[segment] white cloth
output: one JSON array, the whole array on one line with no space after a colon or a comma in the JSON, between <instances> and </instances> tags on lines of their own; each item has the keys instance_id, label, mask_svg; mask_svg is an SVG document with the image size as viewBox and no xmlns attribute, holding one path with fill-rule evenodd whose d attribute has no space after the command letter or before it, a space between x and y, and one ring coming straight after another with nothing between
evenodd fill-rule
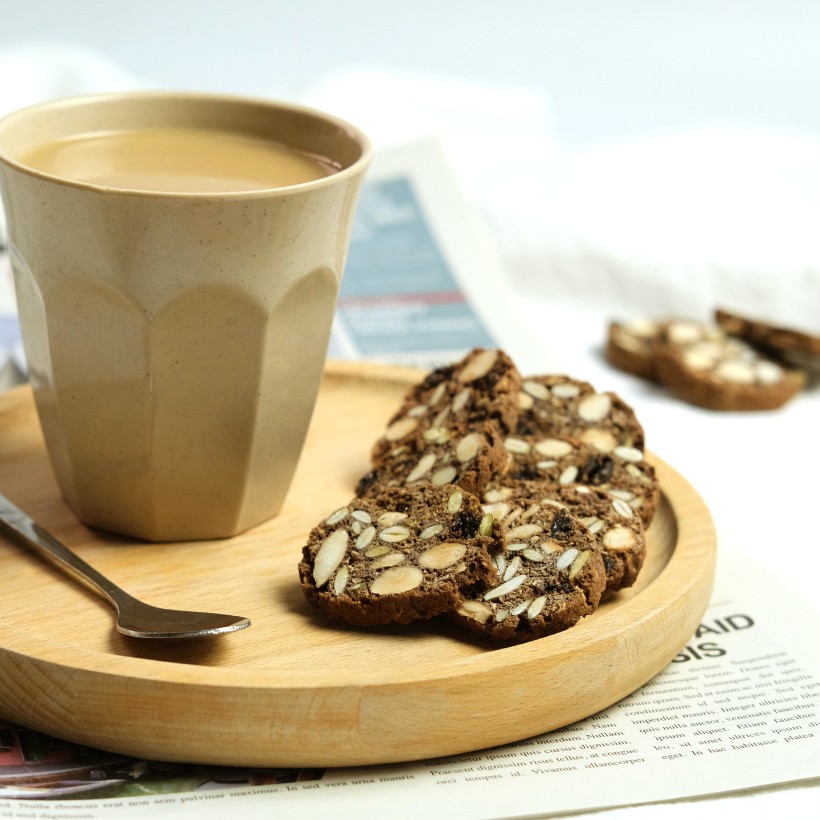
<instances>
[{"instance_id":1,"label":"white cloth","mask_svg":"<svg viewBox=\"0 0 820 820\"><path fill-rule=\"evenodd\" d=\"M0 87L0 115L41 101L78 94L117 91L140 87L142 83L118 66L92 52L71 46L42 44L21 46L0 52L0 75L4 80Z\"/></svg>"}]
</instances>

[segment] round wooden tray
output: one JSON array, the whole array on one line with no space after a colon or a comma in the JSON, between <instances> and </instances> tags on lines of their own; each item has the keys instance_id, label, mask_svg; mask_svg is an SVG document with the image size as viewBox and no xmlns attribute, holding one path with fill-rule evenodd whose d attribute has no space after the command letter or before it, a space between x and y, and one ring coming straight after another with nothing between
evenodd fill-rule
<instances>
[{"instance_id":1,"label":"round wooden tray","mask_svg":"<svg viewBox=\"0 0 820 820\"><path fill-rule=\"evenodd\" d=\"M662 501L648 536L648 558L637 584L568 631L520 646L493 649L442 621L370 630L337 629L304 602L295 570L310 527L351 498L356 479L367 470L370 445L419 371L339 362L328 366L302 460L284 510L277 518L230 540L150 545L92 531L80 524L60 499L44 450L29 388L0 393L0 491L131 593L157 605L232 612L251 618L251 628L207 641L153 642L123 637L113 629L113 611L101 598L0 536L0 715L12 721L75 742L136 757L182 762L244 766L327 767L386 763L451 755L523 739L590 716L629 694L665 667L695 631L710 598L716 553L716 535L707 508L686 480L653 456L662 487Z\"/></svg>"}]
</instances>

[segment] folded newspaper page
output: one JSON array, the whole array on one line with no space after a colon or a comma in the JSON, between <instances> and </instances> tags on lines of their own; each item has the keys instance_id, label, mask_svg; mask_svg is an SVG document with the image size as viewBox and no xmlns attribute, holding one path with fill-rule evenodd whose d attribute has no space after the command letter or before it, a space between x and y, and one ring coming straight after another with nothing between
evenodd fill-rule
<instances>
[{"instance_id":1,"label":"folded newspaper page","mask_svg":"<svg viewBox=\"0 0 820 820\"><path fill-rule=\"evenodd\" d=\"M555 367L548 350L516 321L515 302L484 223L466 202L437 142L433 138L377 154L361 197L344 274L329 354L330 358L377 360L431 367L460 358L470 347L502 345L525 371L542 372Z\"/></svg>"}]
</instances>

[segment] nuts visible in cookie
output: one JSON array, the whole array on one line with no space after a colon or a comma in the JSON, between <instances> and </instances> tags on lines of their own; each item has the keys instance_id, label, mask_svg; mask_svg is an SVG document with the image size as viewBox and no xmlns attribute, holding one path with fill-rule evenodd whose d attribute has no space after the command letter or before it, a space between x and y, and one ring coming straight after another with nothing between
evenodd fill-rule
<instances>
[{"instance_id":1,"label":"nuts visible in cookie","mask_svg":"<svg viewBox=\"0 0 820 820\"><path fill-rule=\"evenodd\" d=\"M408 622L450 611L479 585L495 584L499 578L489 551L503 548L496 528L489 524L478 498L453 485L438 486L427 485L389 490L374 498L355 498L328 516L311 531L298 569L306 599L339 623L362 626Z\"/></svg>"},{"instance_id":2,"label":"nuts visible in cookie","mask_svg":"<svg viewBox=\"0 0 820 820\"><path fill-rule=\"evenodd\" d=\"M644 432L632 408L613 392L599 392L589 383L563 375L542 375L523 379L519 402L520 412L515 435L541 434L545 437L573 438L608 453L618 446L644 447Z\"/></svg>"},{"instance_id":3,"label":"nuts visible in cookie","mask_svg":"<svg viewBox=\"0 0 820 820\"><path fill-rule=\"evenodd\" d=\"M506 540L506 549L492 552L500 578L498 582L485 585L474 594L464 596L450 616L455 623L491 641L507 643L524 642L565 630L596 609L606 584L603 561L596 541L579 521L566 511L555 506L526 500L519 504L511 499L505 514L498 522Z\"/></svg>"},{"instance_id":4,"label":"nuts visible in cookie","mask_svg":"<svg viewBox=\"0 0 820 820\"><path fill-rule=\"evenodd\" d=\"M789 368L762 354L740 339L728 335L720 328L699 322L676 320L667 324L656 344L656 372L661 382L680 397L696 405L715 410L769 410L781 407L795 396L805 384L804 373Z\"/></svg>"},{"instance_id":5,"label":"nuts visible in cookie","mask_svg":"<svg viewBox=\"0 0 820 820\"><path fill-rule=\"evenodd\" d=\"M643 565L646 554L645 530L640 517L627 501L598 489L580 485L557 487L546 485L542 482L510 480L499 484L486 492L483 499L485 511L492 513L497 520L511 523L519 518L528 504L550 505L566 510L578 519L596 539L601 550L606 576L606 586L601 600L607 599L618 591L633 585Z\"/></svg>"},{"instance_id":6,"label":"nuts visible in cookie","mask_svg":"<svg viewBox=\"0 0 820 820\"><path fill-rule=\"evenodd\" d=\"M456 363L434 369L424 379L409 390L400 407L387 423L385 430L373 447L372 460L375 465L388 453L405 444L416 446L419 440L444 435L453 428L461 430L490 423L496 425L502 434L513 428L518 417L517 398L521 383L521 377L513 362L503 351L492 348L475 348Z\"/></svg>"},{"instance_id":7,"label":"nuts visible in cookie","mask_svg":"<svg viewBox=\"0 0 820 820\"><path fill-rule=\"evenodd\" d=\"M590 384L560 374L522 378L503 351L476 348L456 364L432 371L410 390L371 451L371 470L357 482L356 497L313 527L298 570L305 598L337 623L359 626L401 623L442 615L494 642L507 643L526 641L564 630L595 610L600 600L634 583L646 553L642 526L650 524L660 495L655 473L644 454L644 433L633 412L616 394L598 392Z\"/></svg>"},{"instance_id":8,"label":"nuts visible in cookie","mask_svg":"<svg viewBox=\"0 0 820 820\"><path fill-rule=\"evenodd\" d=\"M580 486L559 488L542 499L543 503L554 503L565 508L580 520L597 540L601 550L606 576L606 587L601 600L609 599L613 594L634 584L643 565L646 554L646 543L643 524L640 517L626 500L609 494L599 489Z\"/></svg>"},{"instance_id":9,"label":"nuts visible in cookie","mask_svg":"<svg viewBox=\"0 0 820 820\"><path fill-rule=\"evenodd\" d=\"M680 318L658 321L647 319L610 323L606 351L607 360L619 369L660 383L684 401L709 409L745 411L778 409L792 399L805 386L805 375L798 367L820 368L820 337L814 337L741 317L720 309L716 311L716 324Z\"/></svg>"},{"instance_id":10,"label":"nuts visible in cookie","mask_svg":"<svg viewBox=\"0 0 820 820\"><path fill-rule=\"evenodd\" d=\"M502 470L506 462L506 454L499 430L493 424L485 423L472 428L464 427L439 428L430 426L420 439L410 439L383 454L370 471L359 480L355 494L362 496L374 496L389 488L429 483L434 485L455 484L470 492L480 495L487 483Z\"/></svg>"},{"instance_id":11,"label":"nuts visible in cookie","mask_svg":"<svg viewBox=\"0 0 820 820\"><path fill-rule=\"evenodd\" d=\"M820 372L820 335L810 333L738 314L718 307L715 312L715 319L720 328L727 334L741 339L754 347L795 367Z\"/></svg>"},{"instance_id":12,"label":"nuts visible in cookie","mask_svg":"<svg viewBox=\"0 0 820 820\"><path fill-rule=\"evenodd\" d=\"M607 453L575 439L545 438L536 435L507 437L505 443L509 456L508 465L503 475L485 489L485 494L512 481L536 481L546 485L546 489L583 485L594 487L626 502L639 516L644 526L650 525L659 501L659 487L655 471L641 449L621 444Z\"/></svg>"},{"instance_id":13,"label":"nuts visible in cookie","mask_svg":"<svg viewBox=\"0 0 820 820\"><path fill-rule=\"evenodd\" d=\"M649 380L656 380L655 343L665 322L646 318L637 318L625 321L612 321L609 326L607 337L606 356L609 362L618 369Z\"/></svg>"}]
</instances>

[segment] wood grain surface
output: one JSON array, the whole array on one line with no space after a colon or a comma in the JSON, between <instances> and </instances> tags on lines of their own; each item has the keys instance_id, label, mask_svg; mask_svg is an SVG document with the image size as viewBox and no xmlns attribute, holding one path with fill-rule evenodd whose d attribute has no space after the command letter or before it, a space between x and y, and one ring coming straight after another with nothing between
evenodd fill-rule
<instances>
[{"instance_id":1,"label":"wood grain surface","mask_svg":"<svg viewBox=\"0 0 820 820\"><path fill-rule=\"evenodd\" d=\"M251 628L207 641L159 642L128 638L116 633L110 604L9 540L0 539L0 715L25 726L86 745L147 759L242 766L339 766L376 764L451 755L523 739L592 715L629 694L665 667L695 631L711 595L716 553L715 533L709 512L689 483L654 455L663 497L648 537L648 558L637 584L568 631L520 646L493 649L442 621L361 631L335 627L303 601L296 570L302 545L313 525L352 497L356 479L368 469L368 449L418 371L372 365L330 363L327 369L302 460L282 514L257 528L228 540L162 544L142 543L90 530L79 522L61 500L44 449L30 390L25 386L0 395L0 491L126 590L154 605L232 612L251 618Z\"/></svg>"}]
</instances>

